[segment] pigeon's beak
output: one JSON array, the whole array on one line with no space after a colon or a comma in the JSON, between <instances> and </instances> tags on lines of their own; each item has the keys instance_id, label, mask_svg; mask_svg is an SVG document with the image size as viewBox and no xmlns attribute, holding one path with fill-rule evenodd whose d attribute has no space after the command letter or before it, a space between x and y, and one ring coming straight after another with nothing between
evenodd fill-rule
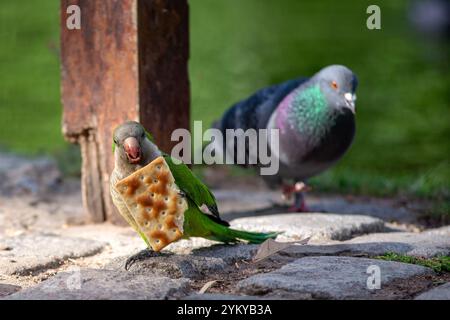
<instances>
[{"instance_id":1,"label":"pigeon's beak","mask_svg":"<svg viewBox=\"0 0 450 320\"><path fill-rule=\"evenodd\" d=\"M344 96L347 106L352 112L354 115L356 112L355 102L356 100L356 94L348 92L349 93L345 93Z\"/></svg>"},{"instance_id":2,"label":"pigeon's beak","mask_svg":"<svg viewBox=\"0 0 450 320\"><path fill-rule=\"evenodd\" d=\"M138 140L134 137L129 137L124 140L124 144L123 144L128 160L131 164L135 164L139 162L141 159L141 149Z\"/></svg>"}]
</instances>

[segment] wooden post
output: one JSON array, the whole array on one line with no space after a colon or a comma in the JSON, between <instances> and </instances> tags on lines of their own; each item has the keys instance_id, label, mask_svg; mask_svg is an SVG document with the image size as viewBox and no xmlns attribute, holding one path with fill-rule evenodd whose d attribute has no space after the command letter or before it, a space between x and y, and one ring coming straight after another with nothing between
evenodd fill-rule
<instances>
[{"instance_id":1,"label":"wooden post","mask_svg":"<svg viewBox=\"0 0 450 320\"><path fill-rule=\"evenodd\" d=\"M61 60L63 116L63 133L69 141L80 144L82 155L82 186L83 204L92 222L99 222L109 220L115 222L122 221L112 204L109 193L109 176L113 168L112 143L112 131L119 124L126 120L136 120L141 122L154 136L162 150L170 152L171 146L170 135L175 128L189 128L189 87L187 66L188 56L188 9L187 0L61 0ZM78 5L81 11L81 29L69 30L66 26L66 20L71 15L66 12L69 5Z\"/></svg>"}]
</instances>

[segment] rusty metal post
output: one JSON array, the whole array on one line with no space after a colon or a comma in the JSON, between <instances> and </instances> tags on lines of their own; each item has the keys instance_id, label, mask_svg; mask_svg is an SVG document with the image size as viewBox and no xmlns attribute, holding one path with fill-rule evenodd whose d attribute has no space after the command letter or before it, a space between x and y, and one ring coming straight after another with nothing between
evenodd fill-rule
<instances>
[{"instance_id":1,"label":"rusty metal post","mask_svg":"<svg viewBox=\"0 0 450 320\"><path fill-rule=\"evenodd\" d=\"M171 146L170 135L175 128L189 128L189 87L187 66L188 56L188 9L187 0L61 0L61 84L63 108L63 134L69 141L80 144L82 155L82 186L83 204L91 221L98 222L109 220L113 222L121 222L120 216L116 213L109 194L109 176L113 168L112 143L112 131L117 125L126 120L138 120L153 134L157 142L164 151L170 151ZM78 5L81 12L81 29L70 30L66 27L67 7L74 4Z\"/></svg>"}]
</instances>

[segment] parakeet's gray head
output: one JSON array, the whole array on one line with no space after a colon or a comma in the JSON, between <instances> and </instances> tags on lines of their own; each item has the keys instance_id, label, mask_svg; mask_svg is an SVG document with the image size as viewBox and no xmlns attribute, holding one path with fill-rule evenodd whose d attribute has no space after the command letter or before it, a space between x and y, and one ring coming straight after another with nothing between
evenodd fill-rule
<instances>
[{"instance_id":1,"label":"parakeet's gray head","mask_svg":"<svg viewBox=\"0 0 450 320\"><path fill-rule=\"evenodd\" d=\"M161 154L156 145L155 145L150 141L144 128L140 123L133 121L126 121L115 129L113 135L114 150L116 169L128 173L132 172L137 169L144 166L149 163Z\"/></svg>"},{"instance_id":2,"label":"parakeet's gray head","mask_svg":"<svg viewBox=\"0 0 450 320\"><path fill-rule=\"evenodd\" d=\"M356 96L355 92L358 84L356 75L347 67L340 65L331 65L322 69L313 76L312 80L320 85L322 91L331 105L330 106L338 109L341 108L349 108L354 114L356 110L355 107Z\"/></svg>"}]
</instances>

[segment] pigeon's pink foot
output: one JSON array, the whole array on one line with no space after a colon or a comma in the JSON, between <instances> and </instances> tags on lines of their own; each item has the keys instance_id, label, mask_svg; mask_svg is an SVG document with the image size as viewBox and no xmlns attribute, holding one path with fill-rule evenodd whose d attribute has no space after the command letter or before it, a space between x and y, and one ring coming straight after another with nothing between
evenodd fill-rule
<instances>
[{"instance_id":1,"label":"pigeon's pink foot","mask_svg":"<svg viewBox=\"0 0 450 320\"><path fill-rule=\"evenodd\" d=\"M283 185L282 188L282 195L283 199L287 200L291 199L292 195L295 191L295 185Z\"/></svg>"},{"instance_id":2,"label":"pigeon's pink foot","mask_svg":"<svg viewBox=\"0 0 450 320\"><path fill-rule=\"evenodd\" d=\"M287 210L290 212L308 212L309 210L305 204L304 193L311 190L311 188L303 182L297 182L292 185L286 185L286 184L282 186L282 195L285 200L291 199L292 195L294 195L294 204Z\"/></svg>"},{"instance_id":3,"label":"pigeon's pink foot","mask_svg":"<svg viewBox=\"0 0 450 320\"><path fill-rule=\"evenodd\" d=\"M295 186L294 198L294 202L292 206L288 209L290 213L291 212L308 212L309 210L306 205L304 194L303 190L306 190L306 186L302 183L296 183Z\"/></svg>"}]
</instances>

